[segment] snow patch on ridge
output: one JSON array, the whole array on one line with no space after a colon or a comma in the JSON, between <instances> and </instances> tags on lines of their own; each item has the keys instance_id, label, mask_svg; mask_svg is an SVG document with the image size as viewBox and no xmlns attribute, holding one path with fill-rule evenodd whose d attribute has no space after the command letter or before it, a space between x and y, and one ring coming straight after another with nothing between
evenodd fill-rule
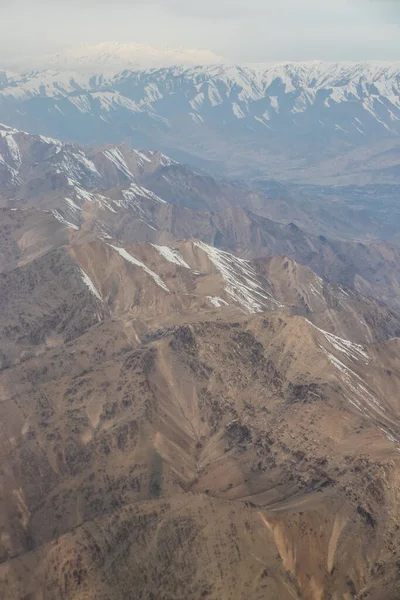
<instances>
[{"instance_id":1,"label":"snow patch on ridge","mask_svg":"<svg viewBox=\"0 0 400 600\"><path fill-rule=\"evenodd\" d=\"M154 280L157 285L169 293L171 291L169 289L159 275L150 269L143 263L135 258L131 255L123 248L117 247L113 245L109 244L109 246L119 253L122 258L138 267L142 269Z\"/></svg>"},{"instance_id":2,"label":"snow patch on ridge","mask_svg":"<svg viewBox=\"0 0 400 600\"><path fill-rule=\"evenodd\" d=\"M19 147L16 141L13 136L16 132L0 131L0 138L5 139L7 146L8 152L14 164L15 169L19 169L21 165L21 157Z\"/></svg>"},{"instance_id":3,"label":"snow patch on ridge","mask_svg":"<svg viewBox=\"0 0 400 600\"><path fill-rule=\"evenodd\" d=\"M229 305L226 301L219 297L207 296L207 298L211 303L214 306L218 308L220 308L223 306L229 306Z\"/></svg>"},{"instance_id":4,"label":"snow patch on ridge","mask_svg":"<svg viewBox=\"0 0 400 600\"><path fill-rule=\"evenodd\" d=\"M136 154L144 161L151 164L151 159L147 157L145 153L140 151L136 151Z\"/></svg>"},{"instance_id":5,"label":"snow patch on ridge","mask_svg":"<svg viewBox=\"0 0 400 600\"><path fill-rule=\"evenodd\" d=\"M196 242L193 244L206 253L209 259L220 273L226 283L226 291L241 308L245 313L257 313L262 312L272 304L282 308L282 305L278 302L267 292L261 286L256 272L250 263L233 255L210 246L202 242Z\"/></svg>"},{"instance_id":6,"label":"snow patch on ridge","mask_svg":"<svg viewBox=\"0 0 400 600\"><path fill-rule=\"evenodd\" d=\"M79 230L79 227L72 223L67 221L56 209L54 209L51 211L54 217L60 222L75 230Z\"/></svg>"},{"instance_id":7,"label":"snow patch on ridge","mask_svg":"<svg viewBox=\"0 0 400 600\"><path fill-rule=\"evenodd\" d=\"M138 185L133 182L127 190L123 190L122 193L123 197L128 201L134 200L139 197L157 202L162 204L166 204L166 201L162 199L154 193L146 188Z\"/></svg>"},{"instance_id":8,"label":"snow patch on ridge","mask_svg":"<svg viewBox=\"0 0 400 600\"><path fill-rule=\"evenodd\" d=\"M324 352L330 362L339 373L338 377L343 387L342 393L346 400L367 418L373 422L378 424L380 429L384 432L391 441L400 441L397 419L392 418L390 413L368 387L364 380L355 371L357 363L369 364L370 359L363 346L329 333L317 327L307 320L310 325L323 335L324 339L330 344L332 351L331 351L325 347L323 343L318 344L320 349ZM354 364L354 368L350 368L344 361L349 361ZM340 359L331 352L334 351L340 353Z\"/></svg>"},{"instance_id":9,"label":"snow patch on ridge","mask_svg":"<svg viewBox=\"0 0 400 600\"><path fill-rule=\"evenodd\" d=\"M80 211L78 212L82 211L82 208L76 204L73 200L67 197L66 196L65 200L68 204L70 208L73 212Z\"/></svg>"},{"instance_id":10,"label":"snow patch on ridge","mask_svg":"<svg viewBox=\"0 0 400 600\"><path fill-rule=\"evenodd\" d=\"M400 437L397 431L398 427L397 420L392 419L387 411L377 398L367 387L359 375L353 370L348 367L336 357L329 353L321 346L331 363L340 373L339 377L345 388L344 397L359 411L366 417L374 422L378 421L380 428L387 436L392 441L400 441Z\"/></svg>"},{"instance_id":11,"label":"snow patch on ridge","mask_svg":"<svg viewBox=\"0 0 400 600\"><path fill-rule=\"evenodd\" d=\"M104 156L110 160L114 164L116 168L124 174L129 180L134 180L134 176L129 169L123 156L121 152L118 148L110 148L103 152Z\"/></svg>"},{"instance_id":12,"label":"snow patch on ridge","mask_svg":"<svg viewBox=\"0 0 400 600\"><path fill-rule=\"evenodd\" d=\"M363 360L367 365L370 359L363 346L350 341L327 332L317 327L308 321L311 325L324 335L326 339L335 349L343 354L349 359L355 361Z\"/></svg>"},{"instance_id":13,"label":"snow patch on ridge","mask_svg":"<svg viewBox=\"0 0 400 600\"><path fill-rule=\"evenodd\" d=\"M42 142L47 144L48 145L54 145L56 148L56 153L61 149L62 145L62 143L58 140L57 139L41 135L39 135L39 138Z\"/></svg>"},{"instance_id":14,"label":"snow patch on ridge","mask_svg":"<svg viewBox=\"0 0 400 600\"><path fill-rule=\"evenodd\" d=\"M164 259L171 263L190 269L190 267L183 258L177 249L173 249L167 246L160 246L153 244L152 245L157 251Z\"/></svg>"},{"instance_id":15,"label":"snow patch on ridge","mask_svg":"<svg viewBox=\"0 0 400 600\"><path fill-rule=\"evenodd\" d=\"M87 274L82 270L84 269L80 269L81 275L84 282L88 288L95 297L102 302L103 302L103 300L100 294L95 286Z\"/></svg>"},{"instance_id":16,"label":"snow patch on ridge","mask_svg":"<svg viewBox=\"0 0 400 600\"><path fill-rule=\"evenodd\" d=\"M235 116L239 119L245 118L245 114L243 112L241 108L238 103L233 102L232 105L232 109Z\"/></svg>"}]
</instances>

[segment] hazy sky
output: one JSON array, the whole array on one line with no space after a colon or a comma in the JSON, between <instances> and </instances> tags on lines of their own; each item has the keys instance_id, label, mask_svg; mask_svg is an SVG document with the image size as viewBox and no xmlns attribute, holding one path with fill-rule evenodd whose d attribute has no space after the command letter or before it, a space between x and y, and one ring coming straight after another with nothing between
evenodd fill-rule
<instances>
[{"instance_id":1,"label":"hazy sky","mask_svg":"<svg viewBox=\"0 0 400 600\"><path fill-rule=\"evenodd\" d=\"M109 41L161 44L211 50L231 61L266 61L323 59L327 60L400 59L400 0L280 0L276 2L269 0L113 0L0 0L0 51L4 59L17 53L36 52L51 52L63 45Z\"/></svg>"}]
</instances>

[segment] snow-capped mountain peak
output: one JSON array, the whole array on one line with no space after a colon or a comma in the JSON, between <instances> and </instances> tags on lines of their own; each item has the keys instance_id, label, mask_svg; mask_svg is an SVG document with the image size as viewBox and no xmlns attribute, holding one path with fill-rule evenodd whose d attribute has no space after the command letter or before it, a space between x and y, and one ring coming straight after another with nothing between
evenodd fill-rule
<instances>
[{"instance_id":1,"label":"snow-capped mountain peak","mask_svg":"<svg viewBox=\"0 0 400 600\"><path fill-rule=\"evenodd\" d=\"M55 69L59 71L76 71L86 73L97 73L114 72L127 69L158 68L176 64L183 64L189 66L221 62L222 58L209 50L178 48L173 48L161 45L157 46L146 44L107 42L93 44L82 44L70 48L65 51L47 55L34 57L25 57L16 58L6 63L8 67L22 71L34 69Z\"/></svg>"},{"instance_id":2,"label":"snow-capped mountain peak","mask_svg":"<svg viewBox=\"0 0 400 600\"><path fill-rule=\"evenodd\" d=\"M0 88L0 120L21 129L44 132L49 136L73 139L79 143L101 145L105 143L123 141L134 147L159 148L173 155L176 148L178 158L194 156L227 164L233 156L240 154L240 166L255 173L255 162L263 169L268 163L268 176L282 178L283 157L289 161L286 172L307 168L322 160L340 156L346 151L395 140L400 136L400 63L365 62L355 63L325 63L320 61L266 65L252 65L205 64L198 66L178 65L160 68L127 68L127 56L133 56L132 46L107 44L95 49L88 47L75 55L92 64L89 71L79 68L79 72L67 71L74 63L66 61L60 70L55 62L52 69L16 75L3 73ZM177 61L192 55L191 51L170 51ZM159 56L151 47L134 46L137 56L146 48L153 56ZM236 164L225 171L237 175ZM250 146L255 152L241 152Z\"/></svg>"}]
</instances>

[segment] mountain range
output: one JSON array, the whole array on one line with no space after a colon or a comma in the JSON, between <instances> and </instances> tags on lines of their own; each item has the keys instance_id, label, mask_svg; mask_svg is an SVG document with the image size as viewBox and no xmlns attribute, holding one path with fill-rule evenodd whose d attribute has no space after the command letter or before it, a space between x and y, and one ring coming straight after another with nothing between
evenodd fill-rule
<instances>
[{"instance_id":1,"label":"mountain range","mask_svg":"<svg viewBox=\"0 0 400 600\"><path fill-rule=\"evenodd\" d=\"M400 65L373 63L291 63L257 68L234 66L171 67L136 71L127 69L113 75L94 71L89 74L65 72L57 70L38 71L16 75L3 71L0 77L0 120L21 129L89 144L128 141L132 146L155 147L180 158L184 156L203 165L213 162L222 172L276 177L306 182L334 181L343 185L375 182L392 183L396 176L400 114Z\"/></svg>"},{"instance_id":2,"label":"mountain range","mask_svg":"<svg viewBox=\"0 0 400 600\"><path fill-rule=\"evenodd\" d=\"M125 144L130 147L155 148L180 163L228 181L276 201L264 216L283 222L293 221L298 225L323 234L361 239L377 239L398 242L399 213L397 199L399 194L400 70L396 63L292 63L252 66L205 65L200 67L181 66L136 70L126 68L120 71L101 68L103 52L95 48L90 51L96 66L71 72L58 68L21 73L0 72L0 121L21 130L84 145Z\"/></svg>"},{"instance_id":3,"label":"mountain range","mask_svg":"<svg viewBox=\"0 0 400 600\"><path fill-rule=\"evenodd\" d=\"M162 242L180 238L195 238L247 259L275 255L285 255L313 269L318 275L384 301L394 307L400 306L399 248L394 244L376 241L362 243L318 235L300 228L293 222L283 224L264 217L276 204L267 197L192 170L159 152L135 150L123 145L86 148L41 136L34 136L4 126L0 131L0 198L4 206L11 208L30 208L51 210L53 215L72 230L97 233L104 237L116 237L124 241ZM294 212L289 205L286 210L292 217Z\"/></svg>"},{"instance_id":4,"label":"mountain range","mask_svg":"<svg viewBox=\"0 0 400 600\"><path fill-rule=\"evenodd\" d=\"M162 600L351 600L398 600L400 593L399 497L400 493L400 362L400 251L397 234L399 71L397 66L312 64L265 67L180 67L90 75L50 71L0 75L0 169L0 596L8 600Z\"/></svg>"}]
</instances>

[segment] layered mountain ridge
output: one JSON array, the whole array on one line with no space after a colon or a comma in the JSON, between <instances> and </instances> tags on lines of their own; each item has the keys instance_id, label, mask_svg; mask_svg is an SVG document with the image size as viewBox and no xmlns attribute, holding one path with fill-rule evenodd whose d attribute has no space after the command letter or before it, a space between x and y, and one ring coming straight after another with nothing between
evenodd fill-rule
<instances>
[{"instance_id":1,"label":"layered mountain ridge","mask_svg":"<svg viewBox=\"0 0 400 600\"><path fill-rule=\"evenodd\" d=\"M400 592L398 527L400 483L399 247L388 243L337 240L303 230L294 223L277 223L255 212L269 205L266 197L191 169L161 153L110 144L88 148L2 126L0 133L0 463L0 596L8 599L122 600L129 599L199 600L332 599L397 600Z\"/></svg>"},{"instance_id":2,"label":"layered mountain ridge","mask_svg":"<svg viewBox=\"0 0 400 600\"><path fill-rule=\"evenodd\" d=\"M253 194L270 197L268 213L259 213L278 221L292 221L300 226L327 236L363 239L373 238L398 243L400 217L397 200L399 193L399 65L395 63L326 63L315 61L307 63L286 63L275 65L234 66L221 64L190 67L184 65L169 67L133 70L128 64L111 70L92 67L87 71L68 71L58 68L21 73L0 72L0 121L17 129L80 144L96 146L125 144L129 147L158 149L179 163L233 181Z\"/></svg>"},{"instance_id":3,"label":"layered mountain ridge","mask_svg":"<svg viewBox=\"0 0 400 600\"><path fill-rule=\"evenodd\" d=\"M3 127L0 139L0 168L1 178L0 197L8 208L38 208L51 211L57 219L75 231L99 233L103 238L112 237L128 242L139 241L165 244L177 238L194 238L245 258L256 258L261 256L284 255L308 266L324 278L356 289L364 295L371 295L396 307L399 302L400 277L398 268L400 251L396 245L380 242L363 243L337 240L309 233L292 223L280 224L253 212L268 213L270 204L276 205L275 201L250 191L193 171L158 152L132 150L126 146L108 146L97 148L81 147Z\"/></svg>"},{"instance_id":4,"label":"layered mountain ridge","mask_svg":"<svg viewBox=\"0 0 400 600\"><path fill-rule=\"evenodd\" d=\"M312 167L324 172L323 161L372 144L376 163L374 182L393 182L397 164L400 109L399 100L399 65L374 63L335 63L310 62L255 67L215 65L190 68L182 66L140 71L125 70L115 75L65 73L53 70L15 75L2 72L0 95L0 120L16 127L80 142L93 144L126 141L131 145L160 148L178 158L191 156L193 161L218 161L225 172L261 173L292 180L315 180L319 175L303 171ZM353 166L353 183L357 183L363 171L356 172ZM268 170L261 167L268 156Z\"/></svg>"}]
</instances>

